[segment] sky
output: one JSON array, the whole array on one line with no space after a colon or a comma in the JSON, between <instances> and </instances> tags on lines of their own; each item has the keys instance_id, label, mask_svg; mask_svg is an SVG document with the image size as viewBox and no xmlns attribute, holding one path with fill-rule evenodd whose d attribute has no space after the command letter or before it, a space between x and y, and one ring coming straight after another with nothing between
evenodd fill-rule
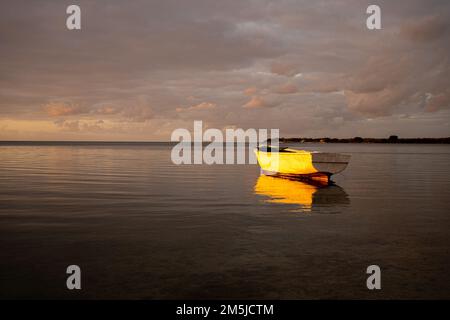
<instances>
[{"instance_id":1,"label":"sky","mask_svg":"<svg viewBox=\"0 0 450 320\"><path fill-rule=\"evenodd\" d=\"M371 1L359 0L310 1L304 0L234 0L86 1L42 0L38 1L2 0L0 14L0 140L92 140L125 141L169 141L173 130L183 128L193 131L193 120L202 120L204 128L253 128L280 129L280 137L387 137L394 134L400 137L450 137L450 1L424 0ZM366 9L371 3L381 7L382 30L369 30L366 26ZM66 25L66 7L75 3L81 7L81 30L67 30Z\"/></svg>"}]
</instances>

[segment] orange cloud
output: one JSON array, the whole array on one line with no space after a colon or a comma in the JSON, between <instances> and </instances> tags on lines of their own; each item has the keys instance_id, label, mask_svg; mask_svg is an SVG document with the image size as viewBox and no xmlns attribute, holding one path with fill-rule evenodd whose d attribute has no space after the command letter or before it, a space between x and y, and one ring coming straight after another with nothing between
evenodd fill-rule
<instances>
[{"instance_id":1,"label":"orange cloud","mask_svg":"<svg viewBox=\"0 0 450 320\"><path fill-rule=\"evenodd\" d=\"M251 109L255 109L262 108L267 106L267 104L265 100L258 96L253 96L250 101L246 103L243 107L246 108Z\"/></svg>"},{"instance_id":2,"label":"orange cloud","mask_svg":"<svg viewBox=\"0 0 450 320\"><path fill-rule=\"evenodd\" d=\"M216 104L208 102L203 102L196 105L191 106L187 108L176 108L176 111L179 112L183 112L191 110L209 110L214 109L216 108Z\"/></svg>"},{"instance_id":3,"label":"orange cloud","mask_svg":"<svg viewBox=\"0 0 450 320\"><path fill-rule=\"evenodd\" d=\"M81 114L85 112L84 108L83 108L78 105L69 104L61 102L52 102L43 107L45 108L44 109L49 116L54 117L63 116L67 116Z\"/></svg>"}]
</instances>

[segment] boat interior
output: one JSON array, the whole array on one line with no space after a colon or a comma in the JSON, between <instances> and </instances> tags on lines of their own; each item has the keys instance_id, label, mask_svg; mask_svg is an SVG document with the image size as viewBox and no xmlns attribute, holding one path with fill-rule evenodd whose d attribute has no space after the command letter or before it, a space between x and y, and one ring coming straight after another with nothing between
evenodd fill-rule
<instances>
[{"instance_id":1,"label":"boat interior","mask_svg":"<svg viewBox=\"0 0 450 320\"><path fill-rule=\"evenodd\" d=\"M257 148L259 151L266 152L275 152L282 153L280 152L288 153L292 153L293 151L288 149L288 147L279 147L265 146L261 146Z\"/></svg>"}]
</instances>

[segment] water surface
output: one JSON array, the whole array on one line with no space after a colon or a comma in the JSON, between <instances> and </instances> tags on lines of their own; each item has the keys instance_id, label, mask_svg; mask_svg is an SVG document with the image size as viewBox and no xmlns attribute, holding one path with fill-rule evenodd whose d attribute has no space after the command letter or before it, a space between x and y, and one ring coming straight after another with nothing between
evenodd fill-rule
<instances>
[{"instance_id":1,"label":"water surface","mask_svg":"<svg viewBox=\"0 0 450 320\"><path fill-rule=\"evenodd\" d=\"M297 146L306 149L350 153L352 157L349 167L341 174L334 177L335 185L323 189L300 182L260 176L257 165L173 165L170 160L170 146L163 144L82 144L76 143L0 144L0 298L135 298L139 299L214 298L300 299L331 298L450 298L450 196L450 145L308 144ZM82 291L68 291L65 286L67 265L78 264L82 270ZM367 291L365 269L373 263L382 268L382 291Z\"/></svg>"}]
</instances>

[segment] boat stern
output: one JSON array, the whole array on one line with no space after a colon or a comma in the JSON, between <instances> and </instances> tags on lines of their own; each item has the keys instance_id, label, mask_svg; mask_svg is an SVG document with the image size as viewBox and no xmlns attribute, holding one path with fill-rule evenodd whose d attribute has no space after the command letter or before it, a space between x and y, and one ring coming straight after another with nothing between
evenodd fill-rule
<instances>
[{"instance_id":1,"label":"boat stern","mask_svg":"<svg viewBox=\"0 0 450 320\"><path fill-rule=\"evenodd\" d=\"M320 172L331 174L336 174L343 171L347 166L350 160L351 156L349 155L336 153L312 152L312 162L315 169Z\"/></svg>"}]
</instances>

